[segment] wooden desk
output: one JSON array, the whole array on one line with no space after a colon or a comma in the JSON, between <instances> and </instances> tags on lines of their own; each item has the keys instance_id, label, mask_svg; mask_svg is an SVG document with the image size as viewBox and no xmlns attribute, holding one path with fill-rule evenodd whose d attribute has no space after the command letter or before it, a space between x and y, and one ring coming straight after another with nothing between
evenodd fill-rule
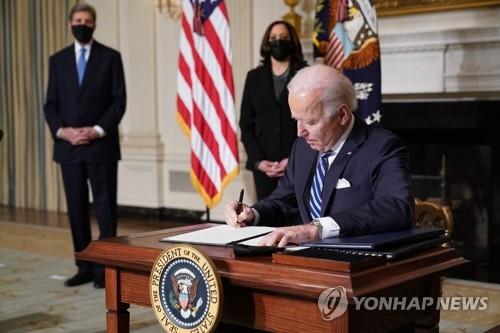
<instances>
[{"instance_id":1,"label":"wooden desk","mask_svg":"<svg viewBox=\"0 0 500 333\"><path fill-rule=\"evenodd\" d=\"M441 291L440 275L447 270L463 265L466 261L449 248L438 248L398 262L386 263L349 273L297 267L272 263L271 257L248 257L233 259L218 258L213 252L212 258L222 277L224 294L223 322L270 331L289 332L382 332L412 323L423 331L438 332L439 310L418 311L372 311L356 310L352 296L438 297ZM206 227L206 224L156 231L92 242L86 249L76 255L78 259L105 264L107 321L107 332L129 332L129 305L134 304L150 307L149 288L150 271L156 258L168 244L157 242L161 238ZM323 290L339 286L345 286L349 300L348 310L340 317L332 321L323 321L316 301Z\"/></svg>"}]
</instances>

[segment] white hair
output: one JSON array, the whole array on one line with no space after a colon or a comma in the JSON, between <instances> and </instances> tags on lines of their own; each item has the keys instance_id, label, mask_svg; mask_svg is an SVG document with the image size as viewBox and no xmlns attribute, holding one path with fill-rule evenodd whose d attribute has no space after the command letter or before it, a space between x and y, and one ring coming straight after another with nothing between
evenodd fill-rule
<instances>
[{"instance_id":1,"label":"white hair","mask_svg":"<svg viewBox=\"0 0 500 333\"><path fill-rule=\"evenodd\" d=\"M351 81L339 71L329 66L321 64L314 64L314 65L300 69L287 86L290 94L297 95L305 93L314 92L318 94L323 106L323 112L328 116L333 116L337 112L339 104L345 104L351 112L357 110L357 101L354 87Z\"/></svg>"}]
</instances>

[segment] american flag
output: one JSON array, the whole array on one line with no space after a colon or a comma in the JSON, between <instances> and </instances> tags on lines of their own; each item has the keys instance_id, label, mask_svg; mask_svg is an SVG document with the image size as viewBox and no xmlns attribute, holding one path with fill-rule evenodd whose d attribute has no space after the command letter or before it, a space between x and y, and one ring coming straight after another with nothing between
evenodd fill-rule
<instances>
[{"instance_id":1,"label":"american flag","mask_svg":"<svg viewBox=\"0 0 500 333\"><path fill-rule=\"evenodd\" d=\"M239 172L239 163L234 106L234 89L232 73L229 22L227 9L223 0L183 0L183 14L181 19L180 46L177 81L177 117L182 128L191 139L191 165L190 176L194 187L201 196L207 207L212 208L220 201L224 188Z\"/></svg>"}]
</instances>

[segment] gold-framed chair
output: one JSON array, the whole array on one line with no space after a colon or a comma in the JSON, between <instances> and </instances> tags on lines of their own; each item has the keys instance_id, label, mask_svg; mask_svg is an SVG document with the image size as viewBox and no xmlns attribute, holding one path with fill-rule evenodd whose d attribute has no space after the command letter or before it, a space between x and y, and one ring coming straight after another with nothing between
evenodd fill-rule
<instances>
[{"instance_id":1,"label":"gold-framed chair","mask_svg":"<svg viewBox=\"0 0 500 333\"><path fill-rule=\"evenodd\" d=\"M453 229L453 218L450 206L442 205L434 202L426 201L422 201L418 199L415 199L415 227L435 227L445 229L447 234L451 234Z\"/></svg>"},{"instance_id":2,"label":"gold-framed chair","mask_svg":"<svg viewBox=\"0 0 500 333\"><path fill-rule=\"evenodd\" d=\"M453 217L450 206L444 205L429 201L423 201L415 198L415 228L428 227L443 228L449 235L453 230Z\"/></svg>"}]
</instances>

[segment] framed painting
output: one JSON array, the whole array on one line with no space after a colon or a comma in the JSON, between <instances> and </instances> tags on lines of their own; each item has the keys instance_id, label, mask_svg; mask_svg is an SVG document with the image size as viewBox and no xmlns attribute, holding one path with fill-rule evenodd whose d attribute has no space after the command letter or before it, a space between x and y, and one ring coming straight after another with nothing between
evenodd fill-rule
<instances>
[{"instance_id":1,"label":"framed painting","mask_svg":"<svg viewBox=\"0 0 500 333\"><path fill-rule=\"evenodd\" d=\"M461 9L486 6L500 5L500 0L374 0L378 17L387 16L391 16L409 14L440 11L456 9Z\"/></svg>"}]
</instances>

